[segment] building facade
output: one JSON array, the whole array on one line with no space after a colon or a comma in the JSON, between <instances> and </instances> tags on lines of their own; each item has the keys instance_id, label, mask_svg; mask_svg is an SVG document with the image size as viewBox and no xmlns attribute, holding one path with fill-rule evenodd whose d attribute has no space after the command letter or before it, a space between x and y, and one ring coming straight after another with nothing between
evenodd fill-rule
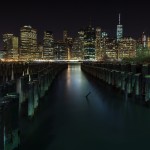
<instances>
[{"instance_id":1,"label":"building facade","mask_svg":"<svg viewBox=\"0 0 150 150\"><path fill-rule=\"evenodd\" d=\"M22 60L32 60L36 58L36 55L35 57L37 50L37 31L30 26L23 26L22 28L21 26L20 33L20 49L19 56L21 57L18 57Z\"/></svg>"},{"instance_id":2,"label":"building facade","mask_svg":"<svg viewBox=\"0 0 150 150\"><path fill-rule=\"evenodd\" d=\"M136 56L136 40L134 40L134 39L130 37L131 38L123 38L119 41L118 46L117 52L118 58L119 59L128 58L132 58Z\"/></svg>"},{"instance_id":3,"label":"building facade","mask_svg":"<svg viewBox=\"0 0 150 150\"><path fill-rule=\"evenodd\" d=\"M18 37L17 37L12 34L3 34L3 48L6 53L5 58L8 59L14 59L14 60L18 59Z\"/></svg>"},{"instance_id":4,"label":"building facade","mask_svg":"<svg viewBox=\"0 0 150 150\"><path fill-rule=\"evenodd\" d=\"M101 45L101 28L99 27L96 28L96 33L95 46L95 52L96 60L102 60L103 58L102 50Z\"/></svg>"},{"instance_id":5,"label":"building facade","mask_svg":"<svg viewBox=\"0 0 150 150\"><path fill-rule=\"evenodd\" d=\"M65 30L63 32L63 42L65 43L67 40L68 36L68 32L69 31Z\"/></svg>"},{"instance_id":6,"label":"building facade","mask_svg":"<svg viewBox=\"0 0 150 150\"><path fill-rule=\"evenodd\" d=\"M53 33L50 31L46 31L44 32L43 47L43 59L47 59L50 60L48 59L53 60L54 58L54 44Z\"/></svg>"},{"instance_id":7,"label":"building facade","mask_svg":"<svg viewBox=\"0 0 150 150\"><path fill-rule=\"evenodd\" d=\"M74 60L82 60L83 56L82 58L82 49L80 47L80 40L77 36L77 38L75 38L73 43L71 55L71 59Z\"/></svg>"},{"instance_id":8,"label":"building facade","mask_svg":"<svg viewBox=\"0 0 150 150\"><path fill-rule=\"evenodd\" d=\"M78 32L79 46L79 50L81 54L80 58L81 56L81 60L85 59L84 58L84 33L85 33L83 29L80 29Z\"/></svg>"},{"instance_id":9,"label":"building facade","mask_svg":"<svg viewBox=\"0 0 150 150\"><path fill-rule=\"evenodd\" d=\"M93 28L91 26L87 27L84 31L84 43L83 46L84 44L83 52L84 50L83 54L84 52L84 58L82 59L87 60L95 60L95 32L94 28Z\"/></svg>"},{"instance_id":10,"label":"building facade","mask_svg":"<svg viewBox=\"0 0 150 150\"><path fill-rule=\"evenodd\" d=\"M121 25L120 20L121 20L120 15L119 13L119 24L117 26L117 31L116 35L117 37L117 41L119 41L122 37L123 39L123 25Z\"/></svg>"},{"instance_id":11,"label":"building facade","mask_svg":"<svg viewBox=\"0 0 150 150\"><path fill-rule=\"evenodd\" d=\"M68 60L68 51L66 43L65 43L62 41L58 41L54 43L54 60Z\"/></svg>"}]
</instances>

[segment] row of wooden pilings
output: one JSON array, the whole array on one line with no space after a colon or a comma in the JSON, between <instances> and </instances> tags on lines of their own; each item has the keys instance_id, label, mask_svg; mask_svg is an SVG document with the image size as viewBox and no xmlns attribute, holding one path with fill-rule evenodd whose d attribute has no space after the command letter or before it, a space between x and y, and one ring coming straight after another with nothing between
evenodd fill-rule
<instances>
[{"instance_id":1,"label":"row of wooden pilings","mask_svg":"<svg viewBox=\"0 0 150 150\"><path fill-rule=\"evenodd\" d=\"M34 116L38 107L40 102L49 88L51 84L55 77L59 72L67 67L67 64L63 63L18 63L10 64L12 63L0 64L0 76L4 78L1 82L0 89L0 150L12 150L18 147L20 143L20 129L19 124L20 118L24 117L25 118L31 120Z\"/></svg>"},{"instance_id":2,"label":"row of wooden pilings","mask_svg":"<svg viewBox=\"0 0 150 150\"><path fill-rule=\"evenodd\" d=\"M126 97L128 97L129 96L142 101L147 104L150 100L150 64L140 64L120 63L103 63L87 62L83 62L81 66L82 70L104 82L124 92Z\"/></svg>"}]
</instances>

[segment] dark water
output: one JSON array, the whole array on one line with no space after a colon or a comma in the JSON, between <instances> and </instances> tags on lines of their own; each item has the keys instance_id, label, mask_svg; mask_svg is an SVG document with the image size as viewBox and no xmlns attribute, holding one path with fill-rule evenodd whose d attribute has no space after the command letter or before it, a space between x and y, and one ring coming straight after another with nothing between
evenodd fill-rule
<instances>
[{"instance_id":1,"label":"dark water","mask_svg":"<svg viewBox=\"0 0 150 150\"><path fill-rule=\"evenodd\" d=\"M43 103L37 116L34 120L30 125L31 129L27 132L28 138L24 143L20 149L26 150L30 150L34 149L39 150L100 150L111 149L115 150L138 149L150 149L150 108L143 107L134 103L123 99L123 97L111 88L99 82L94 79L90 78L82 72L79 65L69 65L68 69L62 72L56 79L52 85ZM88 100L85 96L90 92L92 93L88 96Z\"/></svg>"}]
</instances>

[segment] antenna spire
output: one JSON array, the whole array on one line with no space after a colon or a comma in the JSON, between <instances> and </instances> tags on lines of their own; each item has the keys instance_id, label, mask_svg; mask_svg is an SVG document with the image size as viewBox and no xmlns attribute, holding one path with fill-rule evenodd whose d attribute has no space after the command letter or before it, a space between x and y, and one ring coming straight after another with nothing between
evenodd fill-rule
<instances>
[{"instance_id":1,"label":"antenna spire","mask_svg":"<svg viewBox=\"0 0 150 150\"><path fill-rule=\"evenodd\" d=\"M92 24L92 17L90 15L90 24L89 24L91 28Z\"/></svg>"},{"instance_id":2,"label":"antenna spire","mask_svg":"<svg viewBox=\"0 0 150 150\"><path fill-rule=\"evenodd\" d=\"M119 26L121 21L121 16L119 12Z\"/></svg>"}]
</instances>

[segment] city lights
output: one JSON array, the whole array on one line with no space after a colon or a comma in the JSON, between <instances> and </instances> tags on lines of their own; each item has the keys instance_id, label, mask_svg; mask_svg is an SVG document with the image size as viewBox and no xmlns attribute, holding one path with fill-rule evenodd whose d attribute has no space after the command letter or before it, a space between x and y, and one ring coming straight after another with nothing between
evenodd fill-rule
<instances>
[{"instance_id":1,"label":"city lights","mask_svg":"<svg viewBox=\"0 0 150 150\"><path fill-rule=\"evenodd\" d=\"M150 39L144 32L139 39L135 39L131 37L123 37L123 25L121 25L121 16L119 13L119 21L116 32L116 37L110 37L108 32L100 27L95 28L90 25L84 28L80 29L75 37L73 38L69 36L69 32L65 29L63 32L63 36L62 40L55 40L54 36L52 31L43 31L43 40L39 42L37 37L38 33L36 29L33 29L30 25L28 26L26 25L20 28L20 37L15 36L11 33L3 34L3 48L0 53L1 62L2 61L10 62L13 61L57 61L62 60L67 61L65 60L94 61L106 61L121 60L125 58L134 58L140 55L145 56L150 54Z\"/></svg>"}]
</instances>

